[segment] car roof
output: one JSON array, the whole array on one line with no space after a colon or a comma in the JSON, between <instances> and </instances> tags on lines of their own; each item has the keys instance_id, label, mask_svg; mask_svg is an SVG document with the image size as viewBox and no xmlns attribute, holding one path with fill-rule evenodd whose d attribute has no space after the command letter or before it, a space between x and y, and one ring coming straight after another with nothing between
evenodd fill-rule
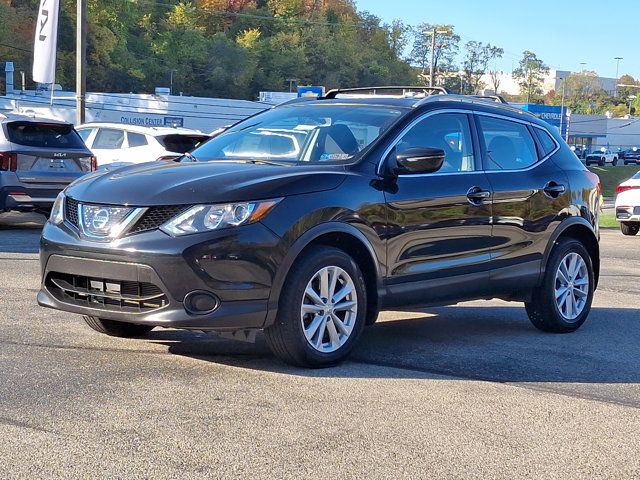
<instances>
[{"instance_id":1,"label":"car roof","mask_svg":"<svg viewBox=\"0 0 640 480\"><path fill-rule=\"evenodd\" d=\"M192 134L202 135L206 135L199 131L191 129L183 128L163 127L143 126L112 122L88 122L90 123L85 123L76 127L77 129L86 128L111 128L123 130L134 133L147 134L153 136L172 135L179 134L194 135Z\"/></svg>"},{"instance_id":2,"label":"car roof","mask_svg":"<svg viewBox=\"0 0 640 480\"><path fill-rule=\"evenodd\" d=\"M333 98L301 99L285 103L274 108L281 108L305 106L333 105L360 106L377 106L388 107L392 106L403 109L418 109L445 108L458 109L462 108L470 110L509 116L518 119L522 119L547 129L550 125L529 112L497 100L498 97L484 97L450 94L434 94L422 97L414 96L375 95L350 94L346 93Z\"/></svg>"},{"instance_id":3,"label":"car roof","mask_svg":"<svg viewBox=\"0 0 640 480\"><path fill-rule=\"evenodd\" d=\"M40 117L25 114L21 114L11 112L7 113L0 113L0 123L7 123L17 121L27 122L42 123L56 124L65 125L70 125L70 123L62 120L50 118Z\"/></svg>"}]
</instances>

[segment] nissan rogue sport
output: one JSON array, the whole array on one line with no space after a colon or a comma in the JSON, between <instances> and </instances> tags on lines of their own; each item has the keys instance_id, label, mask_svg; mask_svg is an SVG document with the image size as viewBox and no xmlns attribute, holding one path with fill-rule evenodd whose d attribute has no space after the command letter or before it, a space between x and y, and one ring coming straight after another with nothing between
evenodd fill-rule
<instances>
[{"instance_id":1,"label":"nissan rogue sport","mask_svg":"<svg viewBox=\"0 0 640 480\"><path fill-rule=\"evenodd\" d=\"M598 215L601 195L598 177L587 170L552 127L527 112L485 99L452 95L438 88L410 89L388 88L335 90L318 99L295 101L247 118L193 151L183 162L149 163L82 177L60 194L41 238L42 285L37 300L43 306L80 314L92 329L111 335L137 338L158 327L241 334L246 338L263 329L269 346L280 359L295 365L316 367L335 364L350 353L365 325L374 323L380 310L451 304L466 300L495 298L523 302L533 326L547 332L572 332L581 326L589 313L599 274Z\"/></svg>"}]
</instances>

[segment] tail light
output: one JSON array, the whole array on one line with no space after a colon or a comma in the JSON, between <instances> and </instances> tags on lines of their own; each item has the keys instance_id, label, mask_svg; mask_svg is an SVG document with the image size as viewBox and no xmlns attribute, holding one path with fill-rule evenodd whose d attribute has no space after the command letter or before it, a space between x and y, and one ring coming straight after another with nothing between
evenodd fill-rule
<instances>
[{"instance_id":1,"label":"tail light","mask_svg":"<svg viewBox=\"0 0 640 480\"><path fill-rule=\"evenodd\" d=\"M0 171L17 171L17 155L13 153L4 152L0 152Z\"/></svg>"},{"instance_id":2,"label":"tail light","mask_svg":"<svg viewBox=\"0 0 640 480\"><path fill-rule=\"evenodd\" d=\"M97 169L97 160L96 156L91 156L91 171L96 171Z\"/></svg>"},{"instance_id":3,"label":"tail light","mask_svg":"<svg viewBox=\"0 0 640 480\"><path fill-rule=\"evenodd\" d=\"M640 185L620 185L618 186L617 186L615 191L616 195L621 193L625 191L636 189L640 189Z\"/></svg>"}]
</instances>

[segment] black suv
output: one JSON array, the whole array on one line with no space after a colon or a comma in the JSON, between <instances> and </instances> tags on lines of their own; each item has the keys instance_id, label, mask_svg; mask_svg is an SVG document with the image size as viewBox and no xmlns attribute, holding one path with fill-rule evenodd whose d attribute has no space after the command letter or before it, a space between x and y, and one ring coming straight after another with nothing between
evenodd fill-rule
<instances>
[{"instance_id":1,"label":"black suv","mask_svg":"<svg viewBox=\"0 0 640 480\"><path fill-rule=\"evenodd\" d=\"M285 361L302 366L325 366L341 360L350 352L365 325L374 323L381 309L450 304L466 300L496 298L524 302L531 321L539 330L567 333L580 327L589 313L599 271L598 216L601 196L598 177L586 170L555 130L526 112L490 100L445 94L434 88L421 92L378 87L373 93L356 89L331 91L323 98L289 103L248 118L195 150L180 162L156 162L83 177L61 193L41 238L42 286L37 298L40 305L81 314L94 330L115 336L142 336L157 326L221 332L247 338L262 329L273 352Z\"/></svg>"}]
</instances>

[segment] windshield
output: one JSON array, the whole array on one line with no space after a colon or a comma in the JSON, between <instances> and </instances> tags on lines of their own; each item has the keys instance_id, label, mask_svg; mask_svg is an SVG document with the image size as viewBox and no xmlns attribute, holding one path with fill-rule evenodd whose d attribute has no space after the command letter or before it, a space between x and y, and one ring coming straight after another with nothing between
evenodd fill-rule
<instances>
[{"instance_id":1,"label":"windshield","mask_svg":"<svg viewBox=\"0 0 640 480\"><path fill-rule=\"evenodd\" d=\"M14 143L24 146L34 147L57 148L85 148L85 144L71 124L54 124L31 122L16 121L7 124L7 131L9 140Z\"/></svg>"},{"instance_id":2,"label":"windshield","mask_svg":"<svg viewBox=\"0 0 640 480\"><path fill-rule=\"evenodd\" d=\"M191 152L200 161L228 160L239 160L269 161L279 163L327 162L340 163L350 162L360 156L365 149L401 116L403 110L386 107L365 105L306 105L302 104L269 110L240 123Z\"/></svg>"}]
</instances>

